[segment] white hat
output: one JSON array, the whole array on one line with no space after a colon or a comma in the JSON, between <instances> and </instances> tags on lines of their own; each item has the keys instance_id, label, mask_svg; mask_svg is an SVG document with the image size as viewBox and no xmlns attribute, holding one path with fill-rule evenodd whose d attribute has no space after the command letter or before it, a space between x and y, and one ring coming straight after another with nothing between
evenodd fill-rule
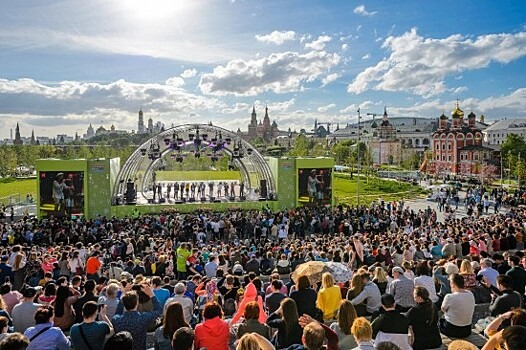
<instances>
[{"instance_id":1,"label":"white hat","mask_svg":"<svg viewBox=\"0 0 526 350\"><path fill-rule=\"evenodd\" d=\"M397 266L393 268L392 271L393 272L397 272L403 274L404 272L404 271L401 267Z\"/></svg>"},{"instance_id":2,"label":"white hat","mask_svg":"<svg viewBox=\"0 0 526 350\"><path fill-rule=\"evenodd\" d=\"M454 274L459 272L458 266L456 264L449 262L447 263L446 263L444 267L445 267L445 271L448 275L450 274Z\"/></svg>"}]
</instances>

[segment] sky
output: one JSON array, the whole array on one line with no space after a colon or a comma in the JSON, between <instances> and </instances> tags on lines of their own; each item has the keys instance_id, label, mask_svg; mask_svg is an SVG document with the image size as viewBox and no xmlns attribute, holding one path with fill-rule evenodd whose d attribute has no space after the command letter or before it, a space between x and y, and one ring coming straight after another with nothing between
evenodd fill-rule
<instances>
[{"instance_id":1,"label":"sky","mask_svg":"<svg viewBox=\"0 0 526 350\"><path fill-rule=\"evenodd\" d=\"M312 129L314 121L345 124L357 122L357 108L366 119L368 114L382 114L385 106L391 117L437 117L444 111L449 114L458 99L463 110L485 115L487 121L526 116L526 1L453 1L251 0L30 0L20 1L0 0L2 11L0 26L0 138L7 138L18 121L22 135L54 136L58 134L84 134L90 122L94 127L115 125L117 129L137 130L137 111L142 108L146 119L163 122L166 126L209 122L233 130L247 130L253 105L260 120L267 105L271 121L275 120L281 130Z\"/></svg>"}]
</instances>

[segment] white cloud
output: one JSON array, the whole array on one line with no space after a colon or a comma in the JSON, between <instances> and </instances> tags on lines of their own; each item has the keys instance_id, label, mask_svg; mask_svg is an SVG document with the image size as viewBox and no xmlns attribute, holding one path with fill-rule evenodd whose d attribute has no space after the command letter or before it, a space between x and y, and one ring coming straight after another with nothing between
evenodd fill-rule
<instances>
[{"instance_id":1,"label":"white cloud","mask_svg":"<svg viewBox=\"0 0 526 350\"><path fill-rule=\"evenodd\" d=\"M157 118L166 118L176 122L182 122L185 117L192 113L198 114L209 113L225 107L224 103L215 98L210 98L189 93L181 88L181 77L169 78L165 84L141 84L120 80L106 84L65 81L50 85L46 85L30 79L9 80L0 78L0 116L7 115L26 115L23 122L36 126L59 126L63 124L72 125L87 125L90 119L97 121L101 120L115 122L116 127L136 129L136 112L141 107L145 113L153 114Z\"/></svg>"},{"instance_id":2,"label":"white cloud","mask_svg":"<svg viewBox=\"0 0 526 350\"><path fill-rule=\"evenodd\" d=\"M452 91L454 94L458 94L462 92L468 91L468 87L464 86L460 86L462 87L459 87L452 89Z\"/></svg>"},{"instance_id":3,"label":"white cloud","mask_svg":"<svg viewBox=\"0 0 526 350\"><path fill-rule=\"evenodd\" d=\"M266 43L270 43L278 45L282 45L284 42L289 41L295 40L297 34L293 31L273 31L272 33L265 35L257 35L255 36L256 40Z\"/></svg>"},{"instance_id":4,"label":"white cloud","mask_svg":"<svg viewBox=\"0 0 526 350\"><path fill-rule=\"evenodd\" d=\"M511 34L495 34L483 35L473 39L464 37L458 34L442 39L424 38L417 34L417 30L413 29L397 37L389 36L381 46L391 52L390 56L382 60L375 65L367 68L356 76L354 80L348 87L348 92L358 94L370 89L390 91L408 91L421 96L428 97L445 92L447 88L444 81L446 76L455 75L463 71L484 68L493 62L508 63L526 55L526 32Z\"/></svg>"},{"instance_id":5,"label":"white cloud","mask_svg":"<svg viewBox=\"0 0 526 350\"><path fill-rule=\"evenodd\" d=\"M340 77L341 75L337 73L333 73L329 74L325 77L322 80L323 86L324 86L334 81Z\"/></svg>"},{"instance_id":6,"label":"white cloud","mask_svg":"<svg viewBox=\"0 0 526 350\"><path fill-rule=\"evenodd\" d=\"M197 70L195 69L188 69L184 71L183 72L181 75L182 78L186 79L191 78L196 76L197 72Z\"/></svg>"},{"instance_id":7,"label":"white cloud","mask_svg":"<svg viewBox=\"0 0 526 350\"><path fill-rule=\"evenodd\" d=\"M318 107L317 111L321 113L325 113L330 109L332 109L337 106L336 105L335 103L332 103L327 105Z\"/></svg>"},{"instance_id":8,"label":"white cloud","mask_svg":"<svg viewBox=\"0 0 526 350\"><path fill-rule=\"evenodd\" d=\"M339 109L339 113L344 114L356 114L358 109L358 106L355 104L351 104L346 107L340 110Z\"/></svg>"},{"instance_id":9,"label":"white cloud","mask_svg":"<svg viewBox=\"0 0 526 350\"><path fill-rule=\"evenodd\" d=\"M361 24L356 27L356 31L360 32L359 31L361 30L362 26Z\"/></svg>"},{"instance_id":10,"label":"white cloud","mask_svg":"<svg viewBox=\"0 0 526 350\"><path fill-rule=\"evenodd\" d=\"M369 12L365 10L365 6L363 5L359 5L352 11L356 14L364 16L373 16L379 12L375 11Z\"/></svg>"},{"instance_id":11,"label":"white cloud","mask_svg":"<svg viewBox=\"0 0 526 350\"><path fill-rule=\"evenodd\" d=\"M165 83L167 85L174 87L181 87L185 85L185 82L183 78L179 77L172 77L168 79L167 79Z\"/></svg>"},{"instance_id":12,"label":"white cloud","mask_svg":"<svg viewBox=\"0 0 526 350\"><path fill-rule=\"evenodd\" d=\"M340 62L340 56L335 53L328 53L324 51L313 51L303 54L292 52L275 53L261 59L245 61L240 59L231 61L223 66L217 66L212 73L202 74L199 86L203 94L224 95L253 96L268 91L279 93L299 91L303 88L304 83L313 82L326 73Z\"/></svg>"},{"instance_id":13,"label":"white cloud","mask_svg":"<svg viewBox=\"0 0 526 350\"><path fill-rule=\"evenodd\" d=\"M368 52L366 55L365 53L364 57L363 55L361 59L363 60L367 60L372 57L371 56Z\"/></svg>"},{"instance_id":14,"label":"white cloud","mask_svg":"<svg viewBox=\"0 0 526 350\"><path fill-rule=\"evenodd\" d=\"M349 45L347 44L342 44L341 49L343 52L347 51L349 49Z\"/></svg>"},{"instance_id":15,"label":"white cloud","mask_svg":"<svg viewBox=\"0 0 526 350\"><path fill-rule=\"evenodd\" d=\"M326 35L321 35L323 36L320 36L315 40L309 43L305 43L305 48L314 49L312 50L320 51L324 49L326 44L327 43L331 41L332 39L331 37Z\"/></svg>"}]
</instances>

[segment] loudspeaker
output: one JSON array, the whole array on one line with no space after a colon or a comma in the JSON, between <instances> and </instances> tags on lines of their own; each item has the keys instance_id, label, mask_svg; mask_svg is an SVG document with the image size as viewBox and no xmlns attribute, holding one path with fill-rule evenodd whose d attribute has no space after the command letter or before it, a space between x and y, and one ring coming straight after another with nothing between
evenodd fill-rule
<instances>
[{"instance_id":1,"label":"loudspeaker","mask_svg":"<svg viewBox=\"0 0 526 350\"><path fill-rule=\"evenodd\" d=\"M126 183L126 187L125 198L126 204L135 204L135 190L134 183L132 182L128 182Z\"/></svg>"},{"instance_id":2,"label":"loudspeaker","mask_svg":"<svg viewBox=\"0 0 526 350\"><path fill-rule=\"evenodd\" d=\"M191 197L189 199L190 204L191 203L195 202L195 198Z\"/></svg>"},{"instance_id":3,"label":"loudspeaker","mask_svg":"<svg viewBox=\"0 0 526 350\"><path fill-rule=\"evenodd\" d=\"M221 200L220 199L216 199L212 202L217 203L221 203Z\"/></svg>"},{"instance_id":4,"label":"loudspeaker","mask_svg":"<svg viewBox=\"0 0 526 350\"><path fill-rule=\"evenodd\" d=\"M215 201L215 197L212 197L212 195L209 199L210 202L214 202Z\"/></svg>"},{"instance_id":5,"label":"loudspeaker","mask_svg":"<svg viewBox=\"0 0 526 350\"><path fill-rule=\"evenodd\" d=\"M201 197L200 200L202 202L206 202L206 198L205 197Z\"/></svg>"},{"instance_id":6,"label":"loudspeaker","mask_svg":"<svg viewBox=\"0 0 526 350\"><path fill-rule=\"evenodd\" d=\"M267 180L265 179L261 179L260 182L260 191L259 193L261 198L267 198L268 193L267 192Z\"/></svg>"},{"instance_id":7,"label":"loudspeaker","mask_svg":"<svg viewBox=\"0 0 526 350\"><path fill-rule=\"evenodd\" d=\"M180 200L176 200L175 203L176 204L181 204L184 202Z\"/></svg>"},{"instance_id":8,"label":"loudspeaker","mask_svg":"<svg viewBox=\"0 0 526 350\"><path fill-rule=\"evenodd\" d=\"M229 196L229 201L235 201L235 197L231 196L230 198Z\"/></svg>"},{"instance_id":9,"label":"loudspeaker","mask_svg":"<svg viewBox=\"0 0 526 350\"><path fill-rule=\"evenodd\" d=\"M147 198L148 204L153 204L154 202L152 198L148 198L148 200Z\"/></svg>"},{"instance_id":10,"label":"loudspeaker","mask_svg":"<svg viewBox=\"0 0 526 350\"><path fill-rule=\"evenodd\" d=\"M239 199L239 201L245 201L246 199L246 197L244 196L240 196Z\"/></svg>"},{"instance_id":11,"label":"loudspeaker","mask_svg":"<svg viewBox=\"0 0 526 350\"><path fill-rule=\"evenodd\" d=\"M159 203L165 203L166 201L166 199L164 198L160 198L159 201Z\"/></svg>"}]
</instances>

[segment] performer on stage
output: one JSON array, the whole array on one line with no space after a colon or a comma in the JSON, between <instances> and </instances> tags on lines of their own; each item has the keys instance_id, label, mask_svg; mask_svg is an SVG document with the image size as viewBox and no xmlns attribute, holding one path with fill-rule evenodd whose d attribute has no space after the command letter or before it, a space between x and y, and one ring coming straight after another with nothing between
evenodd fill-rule
<instances>
[{"instance_id":1,"label":"performer on stage","mask_svg":"<svg viewBox=\"0 0 526 350\"><path fill-rule=\"evenodd\" d=\"M235 197L235 182L231 182L230 187L230 197Z\"/></svg>"},{"instance_id":2,"label":"performer on stage","mask_svg":"<svg viewBox=\"0 0 526 350\"><path fill-rule=\"evenodd\" d=\"M179 189L180 187L178 182L175 182L174 187L174 199L177 200L178 198Z\"/></svg>"},{"instance_id":3,"label":"performer on stage","mask_svg":"<svg viewBox=\"0 0 526 350\"><path fill-rule=\"evenodd\" d=\"M56 175L55 181L54 179L53 184L53 190L52 194L54 200L55 208L54 208L56 212L63 212L64 210L64 191L66 187L66 185L64 182L64 176L62 172L61 172Z\"/></svg>"},{"instance_id":4,"label":"performer on stage","mask_svg":"<svg viewBox=\"0 0 526 350\"><path fill-rule=\"evenodd\" d=\"M167 185L167 190L166 195L167 199L170 199L171 193L172 185L173 184L169 183Z\"/></svg>"},{"instance_id":5,"label":"performer on stage","mask_svg":"<svg viewBox=\"0 0 526 350\"><path fill-rule=\"evenodd\" d=\"M244 196L244 183L245 182L241 181L240 186L240 197Z\"/></svg>"},{"instance_id":6,"label":"performer on stage","mask_svg":"<svg viewBox=\"0 0 526 350\"><path fill-rule=\"evenodd\" d=\"M317 186L319 181L316 174L317 173L316 169L312 169L309 175L307 183L307 187L309 198L309 204L311 204L317 201Z\"/></svg>"},{"instance_id":7,"label":"performer on stage","mask_svg":"<svg viewBox=\"0 0 526 350\"><path fill-rule=\"evenodd\" d=\"M65 179L65 186L64 192L66 209L66 213L70 215L72 214L74 205L75 195L75 188L71 179L67 179L66 181Z\"/></svg>"},{"instance_id":8,"label":"performer on stage","mask_svg":"<svg viewBox=\"0 0 526 350\"><path fill-rule=\"evenodd\" d=\"M222 182L219 182L218 185L217 193L217 197L220 198L222 194Z\"/></svg>"}]
</instances>

